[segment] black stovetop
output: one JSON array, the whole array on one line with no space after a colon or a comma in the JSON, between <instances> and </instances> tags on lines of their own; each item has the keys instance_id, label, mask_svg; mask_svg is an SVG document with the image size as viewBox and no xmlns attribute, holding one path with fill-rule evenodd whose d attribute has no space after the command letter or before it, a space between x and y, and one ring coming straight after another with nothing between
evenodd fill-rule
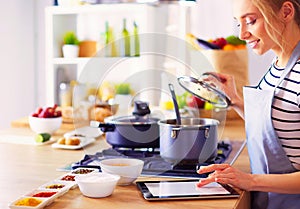
<instances>
[{"instance_id":1,"label":"black stovetop","mask_svg":"<svg viewBox=\"0 0 300 209\"><path fill-rule=\"evenodd\" d=\"M217 156L213 161L202 163L187 163L185 162L176 164L176 165L166 161L161 157L159 153L159 149L149 149L115 148L109 148L96 153L91 155L87 153L82 160L78 162L72 164L72 169L75 169L79 167L87 167L98 168L101 172L101 169L98 162L104 159L121 157L126 158L136 158L140 159L144 161L144 165L142 175L147 176L156 176L177 177L181 177L198 178L207 176L205 175L200 175L196 173L197 168L202 165L206 165L214 163L223 163L228 160L229 156L232 151L232 143L222 141L218 143L218 152Z\"/></svg>"}]
</instances>

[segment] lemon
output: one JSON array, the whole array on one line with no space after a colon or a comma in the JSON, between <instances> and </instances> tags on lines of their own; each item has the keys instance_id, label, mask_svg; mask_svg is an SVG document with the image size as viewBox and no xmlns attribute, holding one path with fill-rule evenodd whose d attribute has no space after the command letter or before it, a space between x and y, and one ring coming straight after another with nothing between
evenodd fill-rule
<instances>
[{"instance_id":1,"label":"lemon","mask_svg":"<svg viewBox=\"0 0 300 209\"><path fill-rule=\"evenodd\" d=\"M170 110L174 109L174 105L172 101L165 101L161 102L161 108L165 110Z\"/></svg>"},{"instance_id":2,"label":"lemon","mask_svg":"<svg viewBox=\"0 0 300 209\"><path fill-rule=\"evenodd\" d=\"M51 136L49 133L42 133L35 136L35 141L38 143L42 143L47 141L50 140Z\"/></svg>"},{"instance_id":3,"label":"lemon","mask_svg":"<svg viewBox=\"0 0 300 209\"><path fill-rule=\"evenodd\" d=\"M205 110L212 110L214 108L213 104L209 103L210 102L205 102L204 107Z\"/></svg>"}]
</instances>

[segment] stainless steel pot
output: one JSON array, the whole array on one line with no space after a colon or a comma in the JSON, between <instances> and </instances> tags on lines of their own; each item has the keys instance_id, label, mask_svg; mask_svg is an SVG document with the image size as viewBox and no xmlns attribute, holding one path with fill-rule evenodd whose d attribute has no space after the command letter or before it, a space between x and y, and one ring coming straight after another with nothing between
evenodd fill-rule
<instances>
[{"instance_id":1,"label":"stainless steel pot","mask_svg":"<svg viewBox=\"0 0 300 209\"><path fill-rule=\"evenodd\" d=\"M170 162L176 164L180 162L191 163L195 162L200 163L207 162L213 160L217 155L217 142L218 144L217 128L219 123L216 119L200 118L182 118L181 125L176 125L176 119L160 120L158 123L160 131L160 153L161 157Z\"/></svg>"}]
</instances>

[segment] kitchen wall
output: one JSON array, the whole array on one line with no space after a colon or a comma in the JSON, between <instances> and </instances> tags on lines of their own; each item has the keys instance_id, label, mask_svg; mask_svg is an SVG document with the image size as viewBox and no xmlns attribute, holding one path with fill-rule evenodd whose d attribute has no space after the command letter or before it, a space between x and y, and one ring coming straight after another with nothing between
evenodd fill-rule
<instances>
[{"instance_id":1,"label":"kitchen wall","mask_svg":"<svg viewBox=\"0 0 300 209\"><path fill-rule=\"evenodd\" d=\"M37 106L44 105L45 97L45 88L47 81L45 77L45 56L45 41L44 8L49 5L52 5L53 0L29 0L25 1L17 0L10 0L0 7L0 32L1 36L0 43L0 54L1 66L0 70L1 76L0 88L1 93L0 114L0 129L7 128L10 126L10 121L27 115L34 110ZM233 34L237 34L235 25L232 18L230 0L199 0L197 4L192 10L192 27L191 31L196 35L203 38L213 38ZM271 52L261 57L253 54L250 49L249 56L250 61L249 66L249 75L251 84L256 83L265 70L273 56Z\"/></svg>"},{"instance_id":2,"label":"kitchen wall","mask_svg":"<svg viewBox=\"0 0 300 209\"><path fill-rule=\"evenodd\" d=\"M23 0L11 0L4 3L0 8L0 32L1 36L0 43L0 56L1 64L0 71L1 75L0 90L1 94L0 111L0 129L7 128L10 126L10 121L25 116L32 111L40 101L44 100L44 91L41 87L45 81L44 76L44 17L44 5L51 5L52 1L46 0L41 1L31 0L21 1Z\"/></svg>"},{"instance_id":3,"label":"kitchen wall","mask_svg":"<svg viewBox=\"0 0 300 209\"><path fill-rule=\"evenodd\" d=\"M35 38L34 23L35 13L34 0L21 1L19 0L6 1L0 8L0 12L1 16L0 21L0 35L1 33L0 45L1 69L0 67L1 79L0 86L1 92L0 115L0 128L8 127L9 121L20 116L31 109L34 103L35 87L35 58L34 60L35 47L34 42Z\"/></svg>"}]
</instances>

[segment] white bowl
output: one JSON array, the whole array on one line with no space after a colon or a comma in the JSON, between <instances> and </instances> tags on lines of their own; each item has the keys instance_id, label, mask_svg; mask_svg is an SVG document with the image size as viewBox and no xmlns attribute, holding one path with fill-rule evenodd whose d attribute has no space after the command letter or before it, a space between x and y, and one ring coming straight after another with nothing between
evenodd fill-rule
<instances>
[{"instance_id":1,"label":"white bowl","mask_svg":"<svg viewBox=\"0 0 300 209\"><path fill-rule=\"evenodd\" d=\"M41 118L37 117L29 116L29 125L32 130L37 133L47 133L51 134L58 130L60 127L62 123L62 117L48 118Z\"/></svg>"},{"instance_id":2,"label":"white bowl","mask_svg":"<svg viewBox=\"0 0 300 209\"><path fill-rule=\"evenodd\" d=\"M100 165L102 173L107 173L117 175L121 177L117 184L120 185L128 185L130 184L138 178L141 174L144 165L144 161L138 159L122 158L115 158L111 159L107 159L100 161Z\"/></svg>"},{"instance_id":3,"label":"white bowl","mask_svg":"<svg viewBox=\"0 0 300 209\"><path fill-rule=\"evenodd\" d=\"M120 178L119 176L105 173L96 172L85 175L77 175L75 178L75 182L78 184L79 188L83 195L94 198L106 197L112 194L118 181Z\"/></svg>"}]
</instances>

